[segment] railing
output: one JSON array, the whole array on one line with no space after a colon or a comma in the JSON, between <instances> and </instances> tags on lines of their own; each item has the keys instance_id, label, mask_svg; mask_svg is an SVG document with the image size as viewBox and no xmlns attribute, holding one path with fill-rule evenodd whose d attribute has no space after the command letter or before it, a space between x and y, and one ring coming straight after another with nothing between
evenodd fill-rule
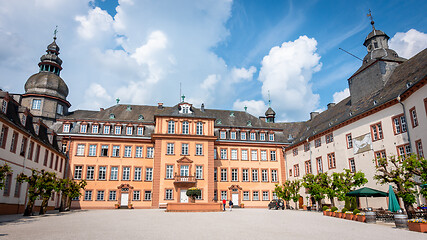
<instances>
[{"instance_id":1,"label":"railing","mask_svg":"<svg viewBox=\"0 0 427 240\"><path fill-rule=\"evenodd\" d=\"M195 183L196 181L196 180L195 176L185 176L175 175L175 183Z\"/></svg>"}]
</instances>

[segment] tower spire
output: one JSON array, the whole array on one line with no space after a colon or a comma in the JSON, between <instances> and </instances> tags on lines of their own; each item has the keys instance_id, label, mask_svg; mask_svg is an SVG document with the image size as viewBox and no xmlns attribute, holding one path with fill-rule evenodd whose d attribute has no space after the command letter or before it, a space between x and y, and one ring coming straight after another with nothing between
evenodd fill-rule
<instances>
[{"instance_id":1,"label":"tower spire","mask_svg":"<svg viewBox=\"0 0 427 240\"><path fill-rule=\"evenodd\" d=\"M367 15L367 17L369 17L370 18L372 27L375 32L375 28L374 23L375 23L372 16L371 10L369 8L369 11Z\"/></svg>"},{"instance_id":2,"label":"tower spire","mask_svg":"<svg viewBox=\"0 0 427 240\"><path fill-rule=\"evenodd\" d=\"M53 38L55 42L57 38L56 34L57 36L58 29L58 25L56 25L54 32L54 37Z\"/></svg>"}]
</instances>

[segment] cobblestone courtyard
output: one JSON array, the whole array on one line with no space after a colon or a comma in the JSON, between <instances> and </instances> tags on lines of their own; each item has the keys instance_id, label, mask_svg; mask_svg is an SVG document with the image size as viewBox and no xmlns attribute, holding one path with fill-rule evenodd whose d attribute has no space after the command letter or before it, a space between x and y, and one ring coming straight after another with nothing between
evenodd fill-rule
<instances>
[{"instance_id":1,"label":"cobblestone courtyard","mask_svg":"<svg viewBox=\"0 0 427 240\"><path fill-rule=\"evenodd\" d=\"M277 211L262 209L236 209L231 212L199 213L169 213L157 209L153 210L99 210L77 211L60 214L49 214L45 216L23 217L17 216L0 216L0 239L135 239L282 239L386 239L390 240L417 239L427 239L427 234L412 232L395 228L391 225L377 224L368 224L325 216L320 213L288 210L282 211Z\"/></svg>"}]
</instances>

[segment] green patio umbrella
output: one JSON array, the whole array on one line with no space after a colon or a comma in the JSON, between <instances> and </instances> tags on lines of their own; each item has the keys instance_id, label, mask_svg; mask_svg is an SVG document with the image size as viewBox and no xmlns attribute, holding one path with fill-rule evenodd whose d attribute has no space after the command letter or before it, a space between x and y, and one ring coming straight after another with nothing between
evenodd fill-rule
<instances>
[{"instance_id":1,"label":"green patio umbrella","mask_svg":"<svg viewBox=\"0 0 427 240\"><path fill-rule=\"evenodd\" d=\"M421 188L427 188L427 184L423 184L422 183Z\"/></svg>"},{"instance_id":2,"label":"green patio umbrella","mask_svg":"<svg viewBox=\"0 0 427 240\"><path fill-rule=\"evenodd\" d=\"M370 197L386 197L389 195L385 192L377 190L368 187L364 187L350 192L346 194L346 196L361 197L366 197L366 202L368 208L368 202L367 198Z\"/></svg>"},{"instance_id":3,"label":"green patio umbrella","mask_svg":"<svg viewBox=\"0 0 427 240\"><path fill-rule=\"evenodd\" d=\"M396 212L400 210L402 210L401 209L395 194L391 185L389 185L389 195L388 193L389 199L388 210L392 212Z\"/></svg>"}]
</instances>

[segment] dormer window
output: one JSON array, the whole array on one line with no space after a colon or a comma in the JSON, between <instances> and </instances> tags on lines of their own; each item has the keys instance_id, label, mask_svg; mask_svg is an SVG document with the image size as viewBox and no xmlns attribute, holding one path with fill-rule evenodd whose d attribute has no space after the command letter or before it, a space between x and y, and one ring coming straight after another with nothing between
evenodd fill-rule
<instances>
[{"instance_id":1,"label":"dormer window","mask_svg":"<svg viewBox=\"0 0 427 240\"><path fill-rule=\"evenodd\" d=\"M216 124L222 124L222 123L221 119L217 119L216 122Z\"/></svg>"},{"instance_id":2,"label":"dormer window","mask_svg":"<svg viewBox=\"0 0 427 240\"><path fill-rule=\"evenodd\" d=\"M255 132L251 132L250 135L250 140L256 140L256 133Z\"/></svg>"},{"instance_id":3,"label":"dormer window","mask_svg":"<svg viewBox=\"0 0 427 240\"><path fill-rule=\"evenodd\" d=\"M70 129L70 124L64 124L63 127L63 132L65 133L69 133Z\"/></svg>"},{"instance_id":4,"label":"dormer window","mask_svg":"<svg viewBox=\"0 0 427 240\"><path fill-rule=\"evenodd\" d=\"M99 125L95 124L96 125L92 125L92 132L93 134L97 134L99 130Z\"/></svg>"},{"instance_id":5,"label":"dormer window","mask_svg":"<svg viewBox=\"0 0 427 240\"><path fill-rule=\"evenodd\" d=\"M222 139L226 139L226 131L220 131L220 138Z\"/></svg>"},{"instance_id":6,"label":"dormer window","mask_svg":"<svg viewBox=\"0 0 427 240\"><path fill-rule=\"evenodd\" d=\"M265 133L260 133L260 139L261 141L265 141Z\"/></svg>"},{"instance_id":7,"label":"dormer window","mask_svg":"<svg viewBox=\"0 0 427 240\"><path fill-rule=\"evenodd\" d=\"M138 120L144 120L144 119L143 115L139 115Z\"/></svg>"},{"instance_id":8,"label":"dormer window","mask_svg":"<svg viewBox=\"0 0 427 240\"><path fill-rule=\"evenodd\" d=\"M114 133L116 135L120 135L121 133L121 126L115 126Z\"/></svg>"},{"instance_id":9,"label":"dormer window","mask_svg":"<svg viewBox=\"0 0 427 240\"><path fill-rule=\"evenodd\" d=\"M142 127L138 127L137 130L137 135L141 136L142 134L143 136L143 132L144 128Z\"/></svg>"},{"instance_id":10,"label":"dormer window","mask_svg":"<svg viewBox=\"0 0 427 240\"><path fill-rule=\"evenodd\" d=\"M374 46L374 49L377 49L378 47L378 43L377 42L373 42Z\"/></svg>"},{"instance_id":11,"label":"dormer window","mask_svg":"<svg viewBox=\"0 0 427 240\"><path fill-rule=\"evenodd\" d=\"M269 136L269 141L274 141L274 133L270 133Z\"/></svg>"},{"instance_id":12,"label":"dormer window","mask_svg":"<svg viewBox=\"0 0 427 240\"><path fill-rule=\"evenodd\" d=\"M237 132L234 131L230 132L230 139L234 139L232 140L236 139L236 133Z\"/></svg>"},{"instance_id":13,"label":"dormer window","mask_svg":"<svg viewBox=\"0 0 427 240\"><path fill-rule=\"evenodd\" d=\"M6 114L7 110L7 106L8 102L9 101L3 100L2 104L2 108L1 109L2 113Z\"/></svg>"},{"instance_id":14,"label":"dormer window","mask_svg":"<svg viewBox=\"0 0 427 240\"><path fill-rule=\"evenodd\" d=\"M111 119L115 119L115 115L114 114L110 114L109 117Z\"/></svg>"},{"instance_id":15,"label":"dormer window","mask_svg":"<svg viewBox=\"0 0 427 240\"><path fill-rule=\"evenodd\" d=\"M247 121L247 126L252 126L252 125L251 121Z\"/></svg>"},{"instance_id":16,"label":"dormer window","mask_svg":"<svg viewBox=\"0 0 427 240\"><path fill-rule=\"evenodd\" d=\"M180 110L179 113L188 114L192 113L191 110L191 106L187 104L183 104L180 106Z\"/></svg>"},{"instance_id":17,"label":"dormer window","mask_svg":"<svg viewBox=\"0 0 427 240\"><path fill-rule=\"evenodd\" d=\"M126 128L126 135L132 135L133 129L133 127L129 126L127 127Z\"/></svg>"},{"instance_id":18,"label":"dormer window","mask_svg":"<svg viewBox=\"0 0 427 240\"><path fill-rule=\"evenodd\" d=\"M26 121L26 117L28 117L24 114L23 114L21 122L21 124L25 126Z\"/></svg>"},{"instance_id":19,"label":"dormer window","mask_svg":"<svg viewBox=\"0 0 427 240\"><path fill-rule=\"evenodd\" d=\"M41 99L33 99L32 104L32 109L36 110L40 110L41 108Z\"/></svg>"},{"instance_id":20,"label":"dormer window","mask_svg":"<svg viewBox=\"0 0 427 240\"><path fill-rule=\"evenodd\" d=\"M174 134L175 132L175 122L173 121L169 121L168 124L168 134Z\"/></svg>"},{"instance_id":21,"label":"dormer window","mask_svg":"<svg viewBox=\"0 0 427 240\"><path fill-rule=\"evenodd\" d=\"M82 124L80 127L80 133L86 133L87 131L87 124Z\"/></svg>"},{"instance_id":22,"label":"dormer window","mask_svg":"<svg viewBox=\"0 0 427 240\"><path fill-rule=\"evenodd\" d=\"M106 134L110 134L110 126L109 125L105 125L104 128L104 132L102 133Z\"/></svg>"},{"instance_id":23,"label":"dormer window","mask_svg":"<svg viewBox=\"0 0 427 240\"><path fill-rule=\"evenodd\" d=\"M246 132L241 132L241 140L246 140Z\"/></svg>"}]
</instances>

